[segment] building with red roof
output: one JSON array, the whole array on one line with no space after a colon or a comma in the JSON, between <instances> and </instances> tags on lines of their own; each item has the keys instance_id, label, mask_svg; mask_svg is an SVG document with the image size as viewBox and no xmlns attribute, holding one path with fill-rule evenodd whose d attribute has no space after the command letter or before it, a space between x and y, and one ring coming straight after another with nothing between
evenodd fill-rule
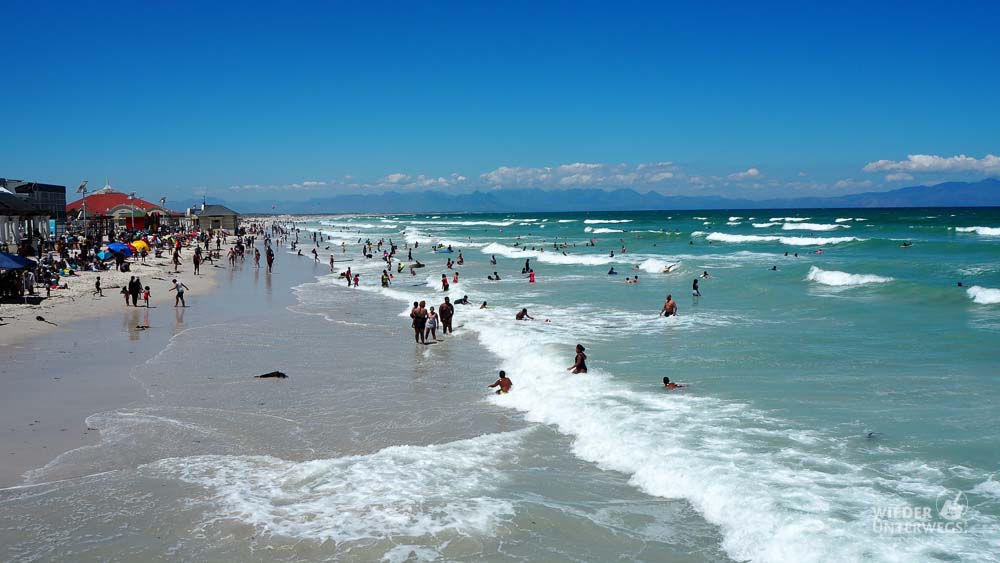
<instances>
[{"instance_id":1,"label":"building with red roof","mask_svg":"<svg viewBox=\"0 0 1000 563\"><path fill-rule=\"evenodd\" d=\"M171 211L161 204L156 204L130 194L117 191L107 183L104 187L77 200L66 205L67 216L77 222L85 222L100 233L111 233L117 228L145 230L157 230L161 225L176 224L184 214Z\"/></svg>"}]
</instances>

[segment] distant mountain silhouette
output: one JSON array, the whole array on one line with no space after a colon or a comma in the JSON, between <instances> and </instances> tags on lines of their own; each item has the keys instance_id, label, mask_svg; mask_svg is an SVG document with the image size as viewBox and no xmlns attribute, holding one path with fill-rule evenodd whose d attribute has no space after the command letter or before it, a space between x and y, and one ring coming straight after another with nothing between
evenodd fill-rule
<instances>
[{"instance_id":1,"label":"distant mountain silhouette","mask_svg":"<svg viewBox=\"0 0 1000 563\"><path fill-rule=\"evenodd\" d=\"M451 194L435 191L344 195L293 202L276 201L232 203L244 213L391 213L517 212L661 210L824 208L923 207L977 207L1000 206L1000 179L991 178L976 182L950 182L929 186L913 186L886 192L871 192L832 197L811 197L758 200L734 199L717 196L669 196L653 192L641 193L631 189L607 190L593 189L543 190L521 189L502 189L461 194Z\"/></svg>"}]
</instances>

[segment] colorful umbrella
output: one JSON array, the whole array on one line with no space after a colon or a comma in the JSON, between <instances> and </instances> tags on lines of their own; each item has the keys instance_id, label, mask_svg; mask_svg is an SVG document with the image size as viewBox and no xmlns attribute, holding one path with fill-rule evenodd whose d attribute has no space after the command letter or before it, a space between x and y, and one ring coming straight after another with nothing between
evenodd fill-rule
<instances>
[{"instance_id":1,"label":"colorful umbrella","mask_svg":"<svg viewBox=\"0 0 1000 563\"><path fill-rule=\"evenodd\" d=\"M33 261L16 255L3 252L0 252L0 270L14 270L27 268L34 265Z\"/></svg>"},{"instance_id":2,"label":"colorful umbrella","mask_svg":"<svg viewBox=\"0 0 1000 563\"><path fill-rule=\"evenodd\" d=\"M132 250L128 246L124 244L119 242L115 242L108 245L108 250L115 253L119 253L123 254L127 257L130 257L132 254Z\"/></svg>"},{"instance_id":3,"label":"colorful umbrella","mask_svg":"<svg viewBox=\"0 0 1000 563\"><path fill-rule=\"evenodd\" d=\"M142 240L133 241L131 246L135 248L136 251L139 251L146 250L148 253L149 247L148 243Z\"/></svg>"}]
</instances>

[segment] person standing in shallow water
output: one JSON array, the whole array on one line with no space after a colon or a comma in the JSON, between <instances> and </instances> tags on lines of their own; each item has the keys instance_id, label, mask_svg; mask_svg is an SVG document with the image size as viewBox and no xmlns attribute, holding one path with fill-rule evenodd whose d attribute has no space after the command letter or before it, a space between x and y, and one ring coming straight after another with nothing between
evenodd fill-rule
<instances>
[{"instance_id":1,"label":"person standing in shallow water","mask_svg":"<svg viewBox=\"0 0 1000 563\"><path fill-rule=\"evenodd\" d=\"M413 320L413 326L415 333L415 339L417 343L426 344L425 332L427 320L427 313L425 301L420 301L411 313Z\"/></svg>"},{"instance_id":2,"label":"person standing in shallow water","mask_svg":"<svg viewBox=\"0 0 1000 563\"><path fill-rule=\"evenodd\" d=\"M576 354L574 364L566 369L574 374L587 373L588 371L586 363L587 357L585 353L585 348L580 344L576 344Z\"/></svg>"},{"instance_id":3,"label":"person standing in shallow water","mask_svg":"<svg viewBox=\"0 0 1000 563\"><path fill-rule=\"evenodd\" d=\"M443 303L438 306L438 315L441 322L442 334L449 334L453 332L452 327L452 321L454 313L454 307L450 302L449 297L446 296Z\"/></svg>"}]
</instances>

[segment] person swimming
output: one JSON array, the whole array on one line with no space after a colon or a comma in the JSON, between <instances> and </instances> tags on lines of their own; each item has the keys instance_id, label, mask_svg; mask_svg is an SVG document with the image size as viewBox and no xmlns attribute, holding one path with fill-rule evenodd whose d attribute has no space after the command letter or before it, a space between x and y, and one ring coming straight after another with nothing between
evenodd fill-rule
<instances>
[{"instance_id":1,"label":"person swimming","mask_svg":"<svg viewBox=\"0 0 1000 563\"><path fill-rule=\"evenodd\" d=\"M515 318L519 321L526 320L535 320L528 314L528 310L526 308L522 308L521 312L518 312Z\"/></svg>"},{"instance_id":2,"label":"person swimming","mask_svg":"<svg viewBox=\"0 0 1000 563\"><path fill-rule=\"evenodd\" d=\"M616 275L618 274L613 267L609 270L608 275Z\"/></svg>"},{"instance_id":3,"label":"person swimming","mask_svg":"<svg viewBox=\"0 0 1000 563\"><path fill-rule=\"evenodd\" d=\"M665 388L669 390L682 389L687 386L674 383L670 381L669 377L663 377L662 381Z\"/></svg>"}]
</instances>

